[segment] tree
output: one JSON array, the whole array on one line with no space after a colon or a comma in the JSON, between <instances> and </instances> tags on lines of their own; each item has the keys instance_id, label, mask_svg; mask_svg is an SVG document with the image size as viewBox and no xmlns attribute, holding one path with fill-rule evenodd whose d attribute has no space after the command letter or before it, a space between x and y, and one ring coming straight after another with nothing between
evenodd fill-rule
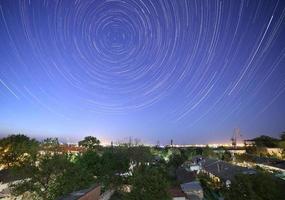
<instances>
[{"instance_id":1,"label":"tree","mask_svg":"<svg viewBox=\"0 0 285 200\"><path fill-rule=\"evenodd\" d=\"M128 147L126 150L128 155L127 155L128 157L132 162L137 164L142 163L150 162L151 161L153 157L149 147L141 146L131 146L133 147Z\"/></svg>"},{"instance_id":2,"label":"tree","mask_svg":"<svg viewBox=\"0 0 285 200\"><path fill-rule=\"evenodd\" d=\"M75 162L83 169L90 172L94 176L99 176L102 166L101 159L99 155L94 151L87 151L79 155L78 156Z\"/></svg>"},{"instance_id":3,"label":"tree","mask_svg":"<svg viewBox=\"0 0 285 200\"><path fill-rule=\"evenodd\" d=\"M74 163L70 162L68 155L62 154L46 154L42 155L39 155L37 161L25 167L18 169L17 173L26 175L27 179L17 182L11 185L12 191L15 195L19 195L24 193L29 192L33 194L33 199L46 200L54 200L61 196L69 193L76 190L88 187L94 180L93 176L84 169Z\"/></svg>"},{"instance_id":4,"label":"tree","mask_svg":"<svg viewBox=\"0 0 285 200\"><path fill-rule=\"evenodd\" d=\"M262 136L253 139L253 142L254 140L256 146L259 147L266 147L273 148L277 147L278 139L268 136L264 135L260 135Z\"/></svg>"},{"instance_id":5,"label":"tree","mask_svg":"<svg viewBox=\"0 0 285 200\"><path fill-rule=\"evenodd\" d=\"M5 168L15 167L19 167L25 163L28 162L32 159L34 159L38 152L39 143L34 139L30 139L30 138L24 135L20 134L16 135L11 135L0 140L0 163L4 165Z\"/></svg>"},{"instance_id":6,"label":"tree","mask_svg":"<svg viewBox=\"0 0 285 200\"><path fill-rule=\"evenodd\" d=\"M173 166L174 168L175 169L182 165L187 159L187 157L182 154L172 154L170 157L168 164L168 166Z\"/></svg>"},{"instance_id":7,"label":"tree","mask_svg":"<svg viewBox=\"0 0 285 200\"><path fill-rule=\"evenodd\" d=\"M222 155L222 160L227 161L227 162L232 160L232 156L230 152L229 151L225 151Z\"/></svg>"},{"instance_id":8,"label":"tree","mask_svg":"<svg viewBox=\"0 0 285 200\"><path fill-rule=\"evenodd\" d=\"M129 167L130 161L124 151L112 151L108 150L103 153L103 154L101 158L101 164L100 171L98 177L104 186L114 188L118 188L123 184L125 177L124 179L124 174L128 172L129 172Z\"/></svg>"},{"instance_id":9,"label":"tree","mask_svg":"<svg viewBox=\"0 0 285 200\"><path fill-rule=\"evenodd\" d=\"M79 141L79 144L78 142L79 146L84 147L89 150L93 150L97 149L100 144L100 139L99 141L96 137L90 136L88 136L83 139L85 140Z\"/></svg>"},{"instance_id":10,"label":"tree","mask_svg":"<svg viewBox=\"0 0 285 200\"><path fill-rule=\"evenodd\" d=\"M129 172L129 167L130 161L125 150L121 148L116 149L110 148L112 149L105 149L104 153L100 156L96 151L92 151L90 150L83 153L79 155L75 162L83 169L87 171L97 178L98 181L102 183L103 186L108 187L115 188L119 188L123 184L124 180L124 174Z\"/></svg>"},{"instance_id":11,"label":"tree","mask_svg":"<svg viewBox=\"0 0 285 200\"><path fill-rule=\"evenodd\" d=\"M234 181L232 183L230 188L225 194L225 199L228 200L246 200L250 199L259 200L280 200L284 199L285 194L284 191L284 183L273 177L269 174L260 172L254 175L249 175L241 174L236 176Z\"/></svg>"},{"instance_id":12,"label":"tree","mask_svg":"<svg viewBox=\"0 0 285 200\"><path fill-rule=\"evenodd\" d=\"M187 160L191 160L194 156L197 156L197 153L196 149L195 149L191 147L186 149L185 148L184 155L186 156Z\"/></svg>"},{"instance_id":13,"label":"tree","mask_svg":"<svg viewBox=\"0 0 285 200\"><path fill-rule=\"evenodd\" d=\"M206 147L202 149L202 156L206 157L215 158L217 157L217 154L213 151L212 147L211 149L208 145Z\"/></svg>"},{"instance_id":14,"label":"tree","mask_svg":"<svg viewBox=\"0 0 285 200\"><path fill-rule=\"evenodd\" d=\"M134 171L133 176L130 183L131 183L132 187L131 186L131 191L126 197L127 200L154 200L161 199L166 200L170 199L170 197L168 193L168 187L169 185L166 179L166 175L159 169L155 167L150 167L145 165L141 165Z\"/></svg>"},{"instance_id":15,"label":"tree","mask_svg":"<svg viewBox=\"0 0 285 200\"><path fill-rule=\"evenodd\" d=\"M46 152L58 152L60 149L60 144L58 138L48 138L44 139L41 143L41 147L43 151L44 150Z\"/></svg>"}]
</instances>

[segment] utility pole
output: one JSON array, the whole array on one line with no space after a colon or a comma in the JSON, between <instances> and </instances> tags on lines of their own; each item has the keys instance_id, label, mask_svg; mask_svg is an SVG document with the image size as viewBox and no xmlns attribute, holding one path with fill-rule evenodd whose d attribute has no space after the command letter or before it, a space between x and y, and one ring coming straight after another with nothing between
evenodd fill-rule
<instances>
[{"instance_id":1,"label":"utility pole","mask_svg":"<svg viewBox=\"0 0 285 200\"><path fill-rule=\"evenodd\" d=\"M241 138L240 129L239 128L235 128L234 131L233 135L231 139L232 143L232 145L235 149L237 146L238 137L239 138Z\"/></svg>"},{"instance_id":2,"label":"utility pole","mask_svg":"<svg viewBox=\"0 0 285 200\"><path fill-rule=\"evenodd\" d=\"M156 145L158 149L160 146L160 142L161 141L157 140L157 145Z\"/></svg>"}]
</instances>

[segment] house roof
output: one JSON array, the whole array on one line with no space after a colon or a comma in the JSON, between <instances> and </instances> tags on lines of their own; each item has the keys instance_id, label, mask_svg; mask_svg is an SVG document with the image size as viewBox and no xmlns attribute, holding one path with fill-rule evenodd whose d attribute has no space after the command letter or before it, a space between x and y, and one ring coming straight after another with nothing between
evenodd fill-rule
<instances>
[{"instance_id":1,"label":"house roof","mask_svg":"<svg viewBox=\"0 0 285 200\"><path fill-rule=\"evenodd\" d=\"M229 163L220 160L212 159L205 159L202 161L202 165L203 169L212 174L218 177L223 181L229 180L233 180L235 176L236 175L241 173L246 174L252 174L256 173L256 171L252 169L249 169L244 167L233 165Z\"/></svg>"},{"instance_id":2,"label":"house roof","mask_svg":"<svg viewBox=\"0 0 285 200\"><path fill-rule=\"evenodd\" d=\"M276 158L274 158L262 157L250 154L246 154L252 161L253 159L253 162L260 164L272 166L277 168L285 170L285 162L284 160L280 160Z\"/></svg>"},{"instance_id":3,"label":"house roof","mask_svg":"<svg viewBox=\"0 0 285 200\"><path fill-rule=\"evenodd\" d=\"M194 172L190 172L181 167L180 167L178 168L177 168L176 172L176 176L177 180L181 183L185 183L190 182L196 180L196 173Z\"/></svg>"},{"instance_id":4,"label":"house roof","mask_svg":"<svg viewBox=\"0 0 285 200\"><path fill-rule=\"evenodd\" d=\"M272 164L272 166L285 170L285 161L276 161L276 162Z\"/></svg>"},{"instance_id":5,"label":"house roof","mask_svg":"<svg viewBox=\"0 0 285 200\"><path fill-rule=\"evenodd\" d=\"M182 189L178 187L174 187L174 188L169 189L169 193L171 197L186 197L186 195L182 190Z\"/></svg>"},{"instance_id":6,"label":"house roof","mask_svg":"<svg viewBox=\"0 0 285 200\"><path fill-rule=\"evenodd\" d=\"M182 184L181 183L181 187L184 192L189 191L198 191L203 190L199 181L193 181L191 182L186 183Z\"/></svg>"},{"instance_id":7,"label":"house roof","mask_svg":"<svg viewBox=\"0 0 285 200\"><path fill-rule=\"evenodd\" d=\"M66 196L62 197L61 197L57 200L77 200L91 191L99 186L99 184L95 184L90 187L86 189L81 190L73 192Z\"/></svg>"}]
</instances>

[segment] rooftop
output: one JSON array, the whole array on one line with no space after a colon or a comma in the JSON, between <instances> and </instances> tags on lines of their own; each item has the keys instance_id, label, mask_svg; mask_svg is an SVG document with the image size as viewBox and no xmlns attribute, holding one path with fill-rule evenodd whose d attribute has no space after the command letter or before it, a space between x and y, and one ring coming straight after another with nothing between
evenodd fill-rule
<instances>
[{"instance_id":1,"label":"rooftop","mask_svg":"<svg viewBox=\"0 0 285 200\"><path fill-rule=\"evenodd\" d=\"M181 167L179 167L176 171L176 176L177 180L181 183L185 183L190 182L196 180L196 173L194 172L190 172Z\"/></svg>"},{"instance_id":2,"label":"rooftop","mask_svg":"<svg viewBox=\"0 0 285 200\"><path fill-rule=\"evenodd\" d=\"M182 190L181 188L177 187L169 189L169 193L171 196L172 197L186 197L186 195Z\"/></svg>"},{"instance_id":3,"label":"rooftop","mask_svg":"<svg viewBox=\"0 0 285 200\"><path fill-rule=\"evenodd\" d=\"M83 196L99 186L99 184L95 184L90 187L86 189L81 190L73 192L66 196L60 198L57 200L77 200Z\"/></svg>"},{"instance_id":4,"label":"rooftop","mask_svg":"<svg viewBox=\"0 0 285 200\"><path fill-rule=\"evenodd\" d=\"M235 176L236 175L241 173L244 174L253 174L257 172L255 170L231 164L220 160L212 159L207 159L207 158L200 162L202 162L202 167L208 172L218 177L222 180L224 181L229 180L233 180Z\"/></svg>"},{"instance_id":5,"label":"rooftop","mask_svg":"<svg viewBox=\"0 0 285 200\"><path fill-rule=\"evenodd\" d=\"M181 187L184 192L187 191L201 191L202 189L201 185L199 181L191 181L193 182L190 182L182 184L181 183Z\"/></svg>"}]
</instances>

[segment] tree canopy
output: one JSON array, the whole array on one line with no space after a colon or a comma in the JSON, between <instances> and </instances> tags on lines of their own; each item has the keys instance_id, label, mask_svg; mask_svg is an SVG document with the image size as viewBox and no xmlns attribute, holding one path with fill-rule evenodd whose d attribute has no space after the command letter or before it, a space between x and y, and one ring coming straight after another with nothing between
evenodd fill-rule
<instances>
[{"instance_id":1,"label":"tree canopy","mask_svg":"<svg viewBox=\"0 0 285 200\"><path fill-rule=\"evenodd\" d=\"M28 137L24 135L20 134L16 135L11 135L0 140L0 163L4 165L5 168L14 167L18 167L22 165L26 162L29 162L30 159L34 159L38 151L39 145L39 144L35 139L31 139Z\"/></svg>"},{"instance_id":2,"label":"tree canopy","mask_svg":"<svg viewBox=\"0 0 285 200\"><path fill-rule=\"evenodd\" d=\"M42 150L47 151L59 151L60 149L60 144L58 138L48 138L44 139L41 143L41 146Z\"/></svg>"},{"instance_id":3,"label":"tree canopy","mask_svg":"<svg viewBox=\"0 0 285 200\"><path fill-rule=\"evenodd\" d=\"M52 200L56 199L61 196L69 193L76 190L84 188L88 186L95 181L94 180L93 176L85 169L74 163L70 162L68 155L62 154L46 154L42 155L39 155L36 162L30 164L17 170L17 174L24 174L28 178L18 182L14 183L11 187L14 194L19 195L29 191L33 195L33 199L48 200Z\"/></svg>"},{"instance_id":4,"label":"tree canopy","mask_svg":"<svg viewBox=\"0 0 285 200\"><path fill-rule=\"evenodd\" d=\"M277 179L273 177L269 174L259 172L261 173L259 173L255 175L249 175L241 174L236 176L234 181L232 183L230 189L226 192L225 196L225 200L247 200L251 199L258 200L280 200L284 199L285 194L284 191L284 182L283 184Z\"/></svg>"},{"instance_id":5,"label":"tree canopy","mask_svg":"<svg viewBox=\"0 0 285 200\"><path fill-rule=\"evenodd\" d=\"M277 143L278 143L278 139L268 136L264 135L259 136L261 137L257 137L252 140L254 141L256 146L259 147L265 147L274 148L278 146Z\"/></svg>"},{"instance_id":6,"label":"tree canopy","mask_svg":"<svg viewBox=\"0 0 285 200\"><path fill-rule=\"evenodd\" d=\"M100 140L93 136L88 136L86 137L81 141L78 142L78 145L82 147L85 147L86 149L93 150L97 149L100 144Z\"/></svg>"},{"instance_id":7,"label":"tree canopy","mask_svg":"<svg viewBox=\"0 0 285 200\"><path fill-rule=\"evenodd\" d=\"M136 169L133 174L133 176L131 180L131 184L132 186L131 191L126 197L127 200L154 200L161 199L166 200L170 199L170 197L168 193L168 187L169 185L165 174L163 174L162 170L158 169L159 168L143 165L139 166L141 167L136 168Z\"/></svg>"}]
</instances>

